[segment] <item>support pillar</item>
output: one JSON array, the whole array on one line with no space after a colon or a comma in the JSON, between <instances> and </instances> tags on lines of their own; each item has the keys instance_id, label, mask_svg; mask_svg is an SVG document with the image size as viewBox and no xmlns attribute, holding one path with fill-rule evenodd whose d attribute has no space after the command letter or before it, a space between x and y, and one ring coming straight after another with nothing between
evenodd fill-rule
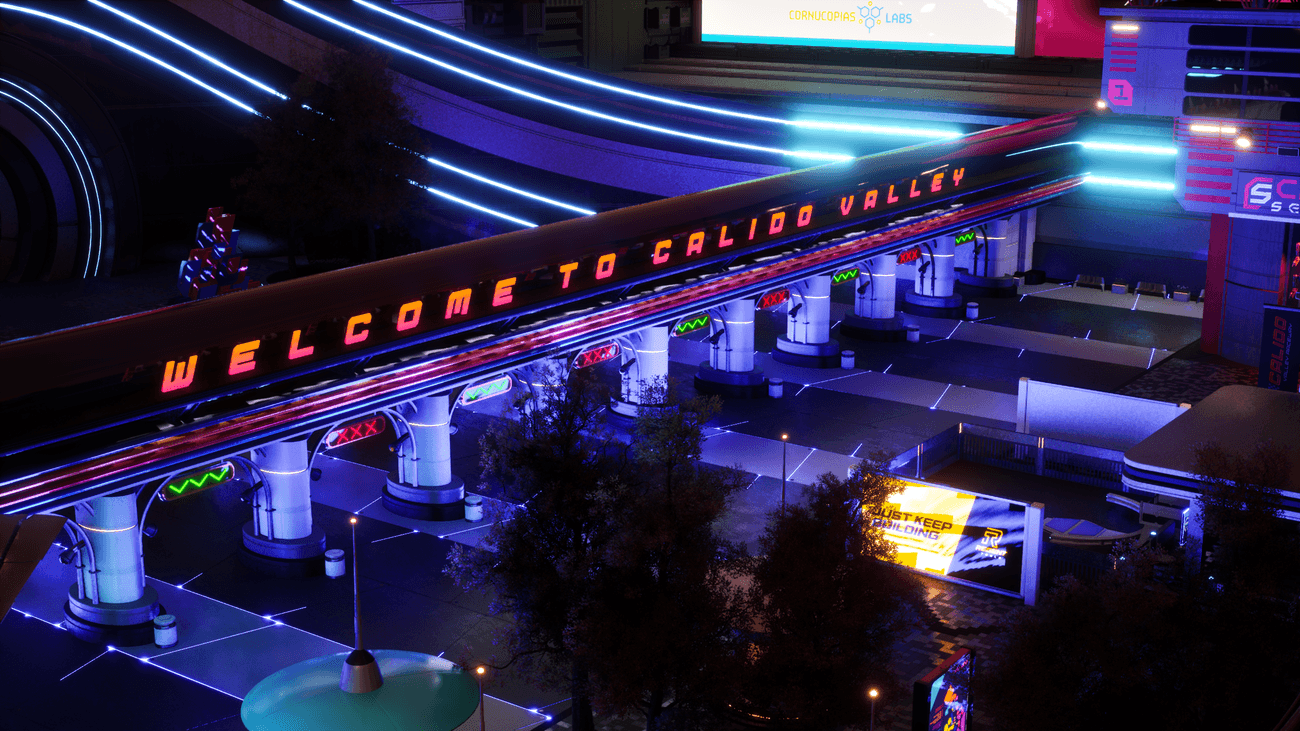
<instances>
[{"instance_id":1,"label":"support pillar","mask_svg":"<svg viewBox=\"0 0 1300 731\"><path fill-rule=\"evenodd\" d=\"M946 235L922 244L922 253L913 290L905 293L904 308L909 313L923 316L952 318L964 316L963 297L954 294L955 268L955 235Z\"/></svg>"},{"instance_id":2,"label":"support pillar","mask_svg":"<svg viewBox=\"0 0 1300 731\"><path fill-rule=\"evenodd\" d=\"M713 334L709 361L701 364L695 379L696 392L743 398L761 397L767 392L762 370L754 366L754 342L755 298L744 298L727 304L710 313Z\"/></svg>"},{"instance_id":3,"label":"support pillar","mask_svg":"<svg viewBox=\"0 0 1300 731\"><path fill-rule=\"evenodd\" d=\"M1204 534L1202 520L1202 507L1200 501L1196 498L1191 498L1188 507L1183 510L1182 528L1180 542L1184 549L1187 570L1194 575L1201 572L1204 555Z\"/></svg>"},{"instance_id":4,"label":"support pillar","mask_svg":"<svg viewBox=\"0 0 1300 731\"><path fill-rule=\"evenodd\" d=\"M889 254L870 258L862 266L855 285L854 313L846 316L840 327L841 333L855 338L872 341L902 341L906 334L902 317L896 312L897 264L897 255Z\"/></svg>"},{"instance_id":5,"label":"support pillar","mask_svg":"<svg viewBox=\"0 0 1300 731\"><path fill-rule=\"evenodd\" d=\"M668 345L672 324L645 328L623 339L622 365L620 369L622 377L621 397L612 399L610 408L613 412L626 416L635 417L641 405L655 405L649 400L651 389L658 385L666 386L668 371Z\"/></svg>"},{"instance_id":6,"label":"support pillar","mask_svg":"<svg viewBox=\"0 0 1300 731\"><path fill-rule=\"evenodd\" d=\"M156 590L146 585L135 492L91 499L75 506L76 521L85 533L87 545L83 550L93 554L93 562L84 555L77 570L83 572L79 581L70 587L68 600L64 605L65 625L75 636L87 641L125 646L145 644L153 640L152 619L163 612ZM88 590L93 584L97 591Z\"/></svg>"},{"instance_id":7,"label":"support pillar","mask_svg":"<svg viewBox=\"0 0 1300 731\"><path fill-rule=\"evenodd\" d=\"M1031 208L1016 215L1018 226L1016 272L1026 272L1033 269L1034 246L1036 239L1037 208Z\"/></svg>"},{"instance_id":8,"label":"support pillar","mask_svg":"<svg viewBox=\"0 0 1300 731\"><path fill-rule=\"evenodd\" d=\"M451 406L449 393L415 399L407 420L411 436L398 447L398 462L396 471L390 474L383 492L383 506L391 512L416 519L442 521L464 519L464 481L451 473L450 420Z\"/></svg>"},{"instance_id":9,"label":"support pillar","mask_svg":"<svg viewBox=\"0 0 1300 731\"><path fill-rule=\"evenodd\" d=\"M997 219L984 224L976 242L962 247L959 253L963 266L956 270L958 292L969 296L1010 298L1018 295L1018 284L1013 277L1018 262L1021 213L1009 219Z\"/></svg>"},{"instance_id":10,"label":"support pillar","mask_svg":"<svg viewBox=\"0 0 1300 731\"><path fill-rule=\"evenodd\" d=\"M247 565L261 572L280 577L302 577L322 574L326 535L312 522L308 447L306 435L286 440L268 443L252 451L252 461L262 478L262 486L254 495L254 519L244 526L242 558Z\"/></svg>"},{"instance_id":11,"label":"support pillar","mask_svg":"<svg viewBox=\"0 0 1300 731\"><path fill-rule=\"evenodd\" d=\"M840 364L840 348L838 343L830 338L830 295L833 277L829 274L814 276L790 286L791 299L787 304L787 334L777 339L776 347L771 354L774 360L790 365L817 368L838 368Z\"/></svg>"}]
</instances>

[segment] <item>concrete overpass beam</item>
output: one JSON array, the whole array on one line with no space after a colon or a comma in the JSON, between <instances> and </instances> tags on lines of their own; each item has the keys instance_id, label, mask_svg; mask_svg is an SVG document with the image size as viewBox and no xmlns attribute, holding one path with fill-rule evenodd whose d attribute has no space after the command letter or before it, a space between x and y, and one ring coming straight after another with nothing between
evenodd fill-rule
<instances>
[{"instance_id":1,"label":"concrete overpass beam","mask_svg":"<svg viewBox=\"0 0 1300 731\"><path fill-rule=\"evenodd\" d=\"M451 474L450 422L451 408L450 394L444 393L415 399L407 417L410 438L398 446L398 469L389 477L383 492L383 506L393 513L423 520L459 520L464 518L464 480Z\"/></svg>"},{"instance_id":2,"label":"concrete overpass beam","mask_svg":"<svg viewBox=\"0 0 1300 731\"><path fill-rule=\"evenodd\" d=\"M156 591L145 583L136 493L130 492L96 498L76 505L75 514L86 541L78 570L83 576L70 587L68 600L64 607L65 625L74 635L86 641L127 646L152 642L152 619L163 611ZM93 585L98 589L82 595L80 587Z\"/></svg>"},{"instance_id":3,"label":"concrete overpass beam","mask_svg":"<svg viewBox=\"0 0 1300 731\"><path fill-rule=\"evenodd\" d=\"M902 317L896 312L897 268L897 255L890 254L873 257L864 262L855 285L854 313L846 316L841 326L841 333L858 339L876 341L898 341L904 339L905 333Z\"/></svg>"},{"instance_id":4,"label":"concrete overpass beam","mask_svg":"<svg viewBox=\"0 0 1300 731\"><path fill-rule=\"evenodd\" d=\"M754 367L754 346L755 298L742 298L710 311L712 335L709 361L701 364L694 380L697 392L744 398L759 397L765 392L765 381L761 370Z\"/></svg>"},{"instance_id":5,"label":"concrete overpass beam","mask_svg":"<svg viewBox=\"0 0 1300 731\"><path fill-rule=\"evenodd\" d=\"M790 286L791 298L787 306L787 334L777 339L776 348L771 352L774 360L791 365L820 368L840 367L840 351L838 343L830 338L830 295L832 283L832 275L815 275Z\"/></svg>"},{"instance_id":6,"label":"concrete overpass beam","mask_svg":"<svg viewBox=\"0 0 1300 731\"><path fill-rule=\"evenodd\" d=\"M303 577L322 573L325 535L312 521L308 446L306 435L286 440L268 443L254 450L251 460L262 480L261 487L254 494L254 519L244 526L242 559L251 567L261 572L284 577Z\"/></svg>"},{"instance_id":7,"label":"concrete overpass beam","mask_svg":"<svg viewBox=\"0 0 1300 731\"><path fill-rule=\"evenodd\" d=\"M672 324L650 326L633 334L624 339L621 370L622 378L621 397L612 400L611 411L626 416L635 416L640 406L658 404L656 387L666 387L668 371L668 345Z\"/></svg>"}]
</instances>

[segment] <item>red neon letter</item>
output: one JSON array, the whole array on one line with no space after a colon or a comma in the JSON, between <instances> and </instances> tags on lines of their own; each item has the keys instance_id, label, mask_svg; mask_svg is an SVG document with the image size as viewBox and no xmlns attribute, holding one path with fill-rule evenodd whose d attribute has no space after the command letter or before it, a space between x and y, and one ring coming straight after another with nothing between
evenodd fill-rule
<instances>
[{"instance_id":1,"label":"red neon letter","mask_svg":"<svg viewBox=\"0 0 1300 731\"><path fill-rule=\"evenodd\" d=\"M422 303L419 299L405 304L400 308L397 317L396 326L396 330L400 332L411 329L418 326L422 311Z\"/></svg>"},{"instance_id":2,"label":"red neon letter","mask_svg":"<svg viewBox=\"0 0 1300 731\"><path fill-rule=\"evenodd\" d=\"M812 204L798 209L797 227L803 227L808 225L811 221L813 209Z\"/></svg>"},{"instance_id":3,"label":"red neon letter","mask_svg":"<svg viewBox=\"0 0 1300 731\"><path fill-rule=\"evenodd\" d=\"M448 319L457 314L469 315L469 303L471 295L471 289L466 289L455 291L449 294L446 311L444 319Z\"/></svg>"},{"instance_id":4,"label":"red neon letter","mask_svg":"<svg viewBox=\"0 0 1300 731\"><path fill-rule=\"evenodd\" d=\"M878 190L873 189L864 196L864 206L863 211L872 209L876 206L878 195Z\"/></svg>"},{"instance_id":5,"label":"red neon letter","mask_svg":"<svg viewBox=\"0 0 1300 731\"><path fill-rule=\"evenodd\" d=\"M492 307L499 307L510 303L513 299L512 288L517 283L517 278L513 277L498 282L495 288L492 303Z\"/></svg>"},{"instance_id":6,"label":"red neon letter","mask_svg":"<svg viewBox=\"0 0 1300 731\"><path fill-rule=\"evenodd\" d=\"M601 256L598 260L595 273L596 279L601 279L608 278L613 275L614 266L616 258L616 254L612 253Z\"/></svg>"},{"instance_id":7,"label":"red neon letter","mask_svg":"<svg viewBox=\"0 0 1300 731\"><path fill-rule=\"evenodd\" d=\"M757 220L759 219L755 218L751 220L751 224L748 237L751 242L754 238L756 229Z\"/></svg>"},{"instance_id":8,"label":"red neon letter","mask_svg":"<svg viewBox=\"0 0 1300 731\"><path fill-rule=\"evenodd\" d=\"M670 254L664 251L670 249L672 243L669 238L668 240L662 240L656 243L652 259L653 265L661 265L668 261Z\"/></svg>"},{"instance_id":9,"label":"red neon letter","mask_svg":"<svg viewBox=\"0 0 1300 731\"><path fill-rule=\"evenodd\" d=\"M291 360L309 356L314 352L314 346L299 347L302 330L295 330L292 335L288 358Z\"/></svg>"},{"instance_id":10,"label":"red neon letter","mask_svg":"<svg viewBox=\"0 0 1300 731\"><path fill-rule=\"evenodd\" d=\"M887 204L891 204L896 202L900 199L894 195L894 188L895 186L891 184L888 191L886 201Z\"/></svg>"},{"instance_id":11,"label":"red neon letter","mask_svg":"<svg viewBox=\"0 0 1300 731\"><path fill-rule=\"evenodd\" d=\"M931 192L937 193L941 190L944 173L940 173L934 175L930 188Z\"/></svg>"},{"instance_id":12,"label":"red neon letter","mask_svg":"<svg viewBox=\"0 0 1300 731\"><path fill-rule=\"evenodd\" d=\"M373 316L369 313L364 313L353 317L349 319L345 333L344 343L349 345L361 342L367 339L369 332L368 328L363 330L358 331L358 326L371 323Z\"/></svg>"},{"instance_id":13,"label":"red neon letter","mask_svg":"<svg viewBox=\"0 0 1300 731\"><path fill-rule=\"evenodd\" d=\"M780 233L783 228L785 220L785 212L780 212L772 214L772 215L769 227L769 235L774 235Z\"/></svg>"},{"instance_id":14,"label":"red neon letter","mask_svg":"<svg viewBox=\"0 0 1300 731\"><path fill-rule=\"evenodd\" d=\"M909 198L917 197L922 193L916 190L916 185L917 179L913 179L911 184L911 188L909 192Z\"/></svg>"},{"instance_id":15,"label":"red neon letter","mask_svg":"<svg viewBox=\"0 0 1300 731\"><path fill-rule=\"evenodd\" d=\"M733 244L734 243L733 239L727 237L727 230L728 226L724 225L721 228L720 236L718 244L719 248L724 248Z\"/></svg>"},{"instance_id":16,"label":"red neon letter","mask_svg":"<svg viewBox=\"0 0 1300 731\"><path fill-rule=\"evenodd\" d=\"M702 253L705 237L705 233L701 231L693 233L689 236L686 254L688 257L694 254Z\"/></svg>"},{"instance_id":17,"label":"red neon letter","mask_svg":"<svg viewBox=\"0 0 1300 731\"><path fill-rule=\"evenodd\" d=\"M840 203L840 207L841 215L844 216L848 215L852 208L855 197L855 195L846 198L842 197Z\"/></svg>"},{"instance_id":18,"label":"red neon letter","mask_svg":"<svg viewBox=\"0 0 1300 731\"><path fill-rule=\"evenodd\" d=\"M187 361L168 361L161 389L164 393L185 388L193 382L196 370L198 355L191 355Z\"/></svg>"},{"instance_id":19,"label":"red neon letter","mask_svg":"<svg viewBox=\"0 0 1300 731\"><path fill-rule=\"evenodd\" d=\"M255 359L255 352L260 345L260 340L254 340L237 345L233 348L228 374L232 375L253 370L256 366Z\"/></svg>"},{"instance_id":20,"label":"red neon letter","mask_svg":"<svg viewBox=\"0 0 1300 731\"><path fill-rule=\"evenodd\" d=\"M573 271L574 271L578 268L579 264L577 261L559 266L559 271L563 274L562 289L567 289L570 283L570 277Z\"/></svg>"},{"instance_id":21,"label":"red neon letter","mask_svg":"<svg viewBox=\"0 0 1300 731\"><path fill-rule=\"evenodd\" d=\"M954 186L959 186L965 172L964 167L954 171L953 176Z\"/></svg>"}]
</instances>

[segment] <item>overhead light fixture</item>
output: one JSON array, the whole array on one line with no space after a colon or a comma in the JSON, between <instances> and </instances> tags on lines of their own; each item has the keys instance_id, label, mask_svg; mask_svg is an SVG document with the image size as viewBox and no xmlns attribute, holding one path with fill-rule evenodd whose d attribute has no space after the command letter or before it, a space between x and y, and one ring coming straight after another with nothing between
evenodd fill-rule
<instances>
[{"instance_id":1,"label":"overhead light fixture","mask_svg":"<svg viewBox=\"0 0 1300 731\"><path fill-rule=\"evenodd\" d=\"M1113 31L1128 33L1139 31L1139 25L1131 23L1116 23L1111 26Z\"/></svg>"},{"instance_id":2,"label":"overhead light fixture","mask_svg":"<svg viewBox=\"0 0 1300 731\"><path fill-rule=\"evenodd\" d=\"M1222 134L1231 135L1236 134L1238 130L1235 126L1224 126L1212 124L1194 123L1189 126L1189 131L1200 134Z\"/></svg>"},{"instance_id":3,"label":"overhead light fixture","mask_svg":"<svg viewBox=\"0 0 1300 731\"><path fill-rule=\"evenodd\" d=\"M1097 99L1095 102L1095 107L1099 110L1104 111L1108 109L1108 105L1105 99Z\"/></svg>"},{"instance_id":4,"label":"overhead light fixture","mask_svg":"<svg viewBox=\"0 0 1300 731\"><path fill-rule=\"evenodd\" d=\"M1243 129L1238 134L1235 140L1236 147L1240 149L1250 149L1254 145L1253 135L1249 129Z\"/></svg>"}]
</instances>

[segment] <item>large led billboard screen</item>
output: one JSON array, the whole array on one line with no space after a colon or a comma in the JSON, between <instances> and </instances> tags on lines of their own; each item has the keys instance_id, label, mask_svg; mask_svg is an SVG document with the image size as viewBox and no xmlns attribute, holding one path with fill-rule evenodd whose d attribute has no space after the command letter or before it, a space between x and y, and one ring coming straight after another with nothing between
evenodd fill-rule
<instances>
[{"instance_id":1,"label":"large led billboard screen","mask_svg":"<svg viewBox=\"0 0 1300 731\"><path fill-rule=\"evenodd\" d=\"M971 691L975 665L975 654L967 648L960 648L938 667L914 684L913 707L913 731L967 731L970 727L969 723L972 703Z\"/></svg>"},{"instance_id":2,"label":"large led billboard screen","mask_svg":"<svg viewBox=\"0 0 1300 731\"><path fill-rule=\"evenodd\" d=\"M966 580L1019 594L1025 534L1025 505L918 483L905 481L904 491L895 495L871 517L871 525L883 527L887 539L896 547L895 563L930 573Z\"/></svg>"},{"instance_id":3,"label":"large led billboard screen","mask_svg":"<svg viewBox=\"0 0 1300 731\"><path fill-rule=\"evenodd\" d=\"M1012 55L1015 51L1017 0L964 0L956 2L937 2L933 0L848 0L799 3L788 0L701 0L701 41L712 42L938 51Z\"/></svg>"}]
</instances>

